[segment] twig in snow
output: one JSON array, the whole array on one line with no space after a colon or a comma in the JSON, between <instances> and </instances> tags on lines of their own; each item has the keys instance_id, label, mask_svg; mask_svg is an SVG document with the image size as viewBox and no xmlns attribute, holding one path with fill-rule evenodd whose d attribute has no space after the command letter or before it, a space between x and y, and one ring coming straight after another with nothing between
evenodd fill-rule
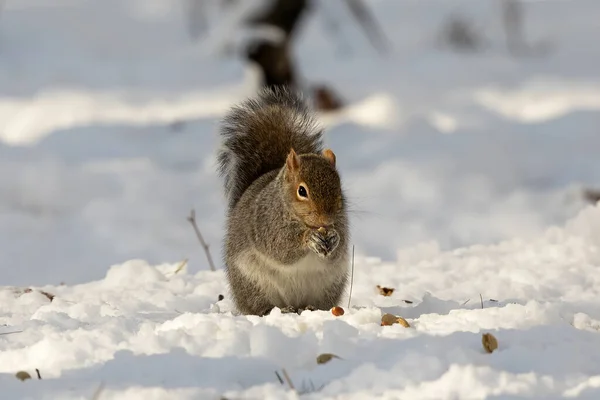
<instances>
[{"instance_id":1,"label":"twig in snow","mask_svg":"<svg viewBox=\"0 0 600 400\"><path fill-rule=\"evenodd\" d=\"M1 332L0 335L0 336L5 335L7 335L19 333L24 332L21 330L18 331L5 332Z\"/></svg>"},{"instance_id":2,"label":"twig in snow","mask_svg":"<svg viewBox=\"0 0 600 400\"><path fill-rule=\"evenodd\" d=\"M104 383L101 383L94 393L92 397L92 400L99 400L102 393L104 389Z\"/></svg>"},{"instance_id":3,"label":"twig in snow","mask_svg":"<svg viewBox=\"0 0 600 400\"><path fill-rule=\"evenodd\" d=\"M36 368L35 370L38 378L40 380L42 379L41 376L39 369Z\"/></svg>"},{"instance_id":4,"label":"twig in snow","mask_svg":"<svg viewBox=\"0 0 600 400\"><path fill-rule=\"evenodd\" d=\"M353 282L354 264L354 246L353 244L352 251L352 255L351 274L351 279L349 295L348 304L348 309L350 309L350 305L352 292Z\"/></svg>"},{"instance_id":5,"label":"twig in snow","mask_svg":"<svg viewBox=\"0 0 600 400\"><path fill-rule=\"evenodd\" d=\"M310 388L308 386L304 380L300 391L299 392L300 395L318 392L319 391L326 385L324 384L320 385L322 386L316 387L313 381L309 379Z\"/></svg>"},{"instance_id":6,"label":"twig in snow","mask_svg":"<svg viewBox=\"0 0 600 400\"><path fill-rule=\"evenodd\" d=\"M209 245L205 242L197 226L195 216L195 211L193 208L190 213L190 216L186 219L191 223L194 230L198 239L200 242L204 250L209 263L210 267L212 271L216 271L216 269L212 260L209 249Z\"/></svg>"},{"instance_id":7,"label":"twig in snow","mask_svg":"<svg viewBox=\"0 0 600 400\"><path fill-rule=\"evenodd\" d=\"M179 273L187 264L188 263L188 259L184 259L178 266L174 272L173 274L175 275Z\"/></svg>"},{"instance_id":8,"label":"twig in snow","mask_svg":"<svg viewBox=\"0 0 600 400\"><path fill-rule=\"evenodd\" d=\"M285 384L284 383L283 379L281 377L277 371L275 371L275 373L277 377L280 382L281 385Z\"/></svg>"},{"instance_id":9,"label":"twig in snow","mask_svg":"<svg viewBox=\"0 0 600 400\"><path fill-rule=\"evenodd\" d=\"M52 294L48 292L40 290L40 293L46 297L51 301L54 299L55 295Z\"/></svg>"},{"instance_id":10,"label":"twig in snow","mask_svg":"<svg viewBox=\"0 0 600 400\"><path fill-rule=\"evenodd\" d=\"M295 390L295 388L285 368L281 370L287 383L290 388L290 389Z\"/></svg>"},{"instance_id":11,"label":"twig in snow","mask_svg":"<svg viewBox=\"0 0 600 400\"><path fill-rule=\"evenodd\" d=\"M482 295L480 294L479 293L480 297L481 305L481 309L485 308L484 307L483 304Z\"/></svg>"},{"instance_id":12,"label":"twig in snow","mask_svg":"<svg viewBox=\"0 0 600 400\"><path fill-rule=\"evenodd\" d=\"M461 304L461 306L465 306L470 300L471 299L467 299L466 301Z\"/></svg>"}]
</instances>

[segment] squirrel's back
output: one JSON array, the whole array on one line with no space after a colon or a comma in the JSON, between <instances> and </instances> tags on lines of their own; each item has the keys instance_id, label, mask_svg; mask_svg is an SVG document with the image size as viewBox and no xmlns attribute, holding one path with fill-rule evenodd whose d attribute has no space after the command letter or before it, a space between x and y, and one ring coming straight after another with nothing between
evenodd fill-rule
<instances>
[{"instance_id":1,"label":"squirrel's back","mask_svg":"<svg viewBox=\"0 0 600 400\"><path fill-rule=\"evenodd\" d=\"M322 151L322 131L317 125L307 105L299 94L282 87L263 89L257 97L248 100L233 108L224 119L220 131L224 143L218 154L219 171L224 179L224 185L230 208L234 207L246 189L257 179L264 174L282 167L285 163L286 158L292 148L299 154L306 153L318 153Z\"/></svg>"}]
</instances>

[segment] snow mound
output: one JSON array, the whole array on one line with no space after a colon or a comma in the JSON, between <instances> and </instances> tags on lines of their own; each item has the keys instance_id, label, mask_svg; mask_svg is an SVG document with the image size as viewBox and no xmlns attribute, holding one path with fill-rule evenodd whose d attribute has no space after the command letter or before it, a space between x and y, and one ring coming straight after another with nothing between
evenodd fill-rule
<instances>
[{"instance_id":1,"label":"snow mound","mask_svg":"<svg viewBox=\"0 0 600 400\"><path fill-rule=\"evenodd\" d=\"M0 380L6 398L88 398L102 385L102 399L233 398L297 398L298 393L310 398L394 398L431 399L510 397L567 397L590 398L600 395L600 306L597 301L600 290L600 207L588 207L562 227L554 227L532 240L516 239L485 246L474 246L443 252L433 242L399 253L398 263L385 263L373 258L356 258L351 305L340 318L327 311L305 312L299 315L282 314L277 308L266 317L236 315L222 271L189 274L181 262L153 266L140 259L109 267L103 280L72 286L67 285L25 288L7 287L0 289ZM380 325L383 312L405 317L411 327ZM493 333L500 346L490 355L483 350L481 333ZM35 377L37 367L44 379L19 382L13 375L21 369ZM283 378L285 369L296 391L279 382L275 370ZM338 355L323 365L316 362L322 352ZM390 296L380 296L377 285L396 289Z\"/></svg>"}]
</instances>

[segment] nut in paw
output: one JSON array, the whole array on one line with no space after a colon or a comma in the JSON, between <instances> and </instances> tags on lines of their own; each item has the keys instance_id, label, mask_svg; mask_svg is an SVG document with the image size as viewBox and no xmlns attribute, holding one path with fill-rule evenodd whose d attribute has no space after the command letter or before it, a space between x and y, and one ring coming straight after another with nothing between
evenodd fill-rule
<instances>
[{"instance_id":1,"label":"nut in paw","mask_svg":"<svg viewBox=\"0 0 600 400\"><path fill-rule=\"evenodd\" d=\"M321 257L326 257L332 252L336 249L339 243L339 237L338 233L334 229L326 230L324 228L320 228L317 230L311 230L308 236L308 247Z\"/></svg>"},{"instance_id":2,"label":"nut in paw","mask_svg":"<svg viewBox=\"0 0 600 400\"><path fill-rule=\"evenodd\" d=\"M333 229L331 229L326 232L324 236L327 243L329 253L333 252L337 247L339 243L340 240L339 235L337 231Z\"/></svg>"}]
</instances>

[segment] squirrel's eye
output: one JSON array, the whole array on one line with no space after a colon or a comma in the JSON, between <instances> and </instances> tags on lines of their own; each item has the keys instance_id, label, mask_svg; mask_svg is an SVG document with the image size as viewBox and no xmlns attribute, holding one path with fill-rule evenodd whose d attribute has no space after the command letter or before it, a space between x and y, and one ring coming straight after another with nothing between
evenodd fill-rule
<instances>
[{"instance_id":1,"label":"squirrel's eye","mask_svg":"<svg viewBox=\"0 0 600 400\"><path fill-rule=\"evenodd\" d=\"M304 186L300 185L298 188L298 194L299 196L307 198L308 197L306 188Z\"/></svg>"}]
</instances>

